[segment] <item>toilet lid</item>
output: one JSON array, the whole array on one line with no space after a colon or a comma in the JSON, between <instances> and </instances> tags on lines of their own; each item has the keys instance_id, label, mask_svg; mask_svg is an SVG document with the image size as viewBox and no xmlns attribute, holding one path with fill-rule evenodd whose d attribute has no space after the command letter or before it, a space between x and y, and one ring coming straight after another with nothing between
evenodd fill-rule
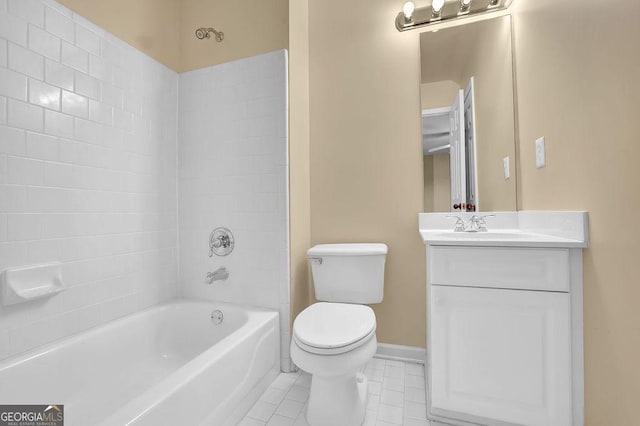
<instances>
[{"instance_id":1,"label":"toilet lid","mask_svg":"<svg viewBox=\"0 0 640 426\"><path fill-rule=\"evenodd\" d=\"M376 319L373 311L369 306L352 304L319 302L308 307L297 316L294 322L294 336L296 340L311 348L325 349L340 348L351 345L371 335L376 330Z\"/></svg>"}]
</instances>

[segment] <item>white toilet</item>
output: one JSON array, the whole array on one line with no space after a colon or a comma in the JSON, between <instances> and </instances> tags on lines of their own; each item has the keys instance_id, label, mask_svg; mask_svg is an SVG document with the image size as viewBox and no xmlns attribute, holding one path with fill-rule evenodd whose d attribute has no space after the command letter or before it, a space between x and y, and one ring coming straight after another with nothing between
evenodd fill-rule
<instances>
[{"instance_id":1,"label":"white toilet","mask_svg":"<svg viewBox=\"0 0 640 426\"><path fill-rule=\"evenodd\" d=\"M312 247L307 253L311 264L316 299L321 301L310 306L300 313L294 321L291 348L291 358L298 367L312 375L311 388L307 411L307 422L312 426L352 426L362 424L365 416L367 392L367 379L361 371L377 350L376 329L376 320L373 310L364 304L380 303L383 299L384 269L388 247L384 244L325 244Z\"/></svg>"}]
</instances>

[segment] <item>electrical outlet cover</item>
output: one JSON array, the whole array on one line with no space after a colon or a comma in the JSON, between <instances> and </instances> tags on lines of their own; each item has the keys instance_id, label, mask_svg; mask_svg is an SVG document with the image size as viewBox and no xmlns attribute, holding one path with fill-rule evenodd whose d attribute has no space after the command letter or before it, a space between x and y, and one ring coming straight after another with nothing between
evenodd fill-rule
<instances>
[{"instance_id":1,"label":"electrical outlet cover","mask_svg":"<svg viewBox=\"0 0 640 426\"><path fill-rule=\"evenodd\" d=\"M503 158L504 178L506 180L510 178L510 160L508 156Z\"/></svg>"},{"instance_id":2,"label":"electrical outlet cover","mask_svg":"<svg viewBox=\"0 0 640 426\"><path fill-rule=\"evenodd\" d=\"M542 168L546 166L545 138L541 137L535 141L536 153L536 167L538 168Z\"/></svg>"}]
</instances>

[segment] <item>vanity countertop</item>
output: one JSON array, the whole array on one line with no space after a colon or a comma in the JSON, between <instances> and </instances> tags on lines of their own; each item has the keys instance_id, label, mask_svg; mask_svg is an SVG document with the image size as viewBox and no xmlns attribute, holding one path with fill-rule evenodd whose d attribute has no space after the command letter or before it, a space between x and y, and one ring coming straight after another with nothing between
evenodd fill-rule
<instances>
[{"instance_id":1,"label":"vanity countertop","mask_svg":"<svg viewBox=\"0 0 640 426\"><path fill-rule=\"evenodd\" d=\"M419 232L425 244L430 245L446 245L518 247L547 247L584 248L588 247L588 225L586 212L525 211L515 212L463 213L450 214L446 213L419 213ZM457 216L466 222L474 215L483 216L489 214L494 216L486 218L487 232L453 232L455 220L450 216Z\"/></svg>"}]
</instances>

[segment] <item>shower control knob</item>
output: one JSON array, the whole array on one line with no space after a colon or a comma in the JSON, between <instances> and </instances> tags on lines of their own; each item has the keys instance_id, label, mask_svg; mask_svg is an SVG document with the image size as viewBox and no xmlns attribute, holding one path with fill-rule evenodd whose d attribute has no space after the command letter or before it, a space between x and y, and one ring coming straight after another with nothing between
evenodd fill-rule
<instances>
[{"instance_id":1,"label":"shower control knob","mask_svg":"<svg viewBox=\"0 0 640 426\"><path fill-rule=\"evenodd\" d=\"M210 235L209 240L209 245L210 249L209 253L209 257L213 257L214 254L218 256L225 256L232 252L234 247L234 239L233 235L229 229L222 227L220 227L213 230Z\"/></svg>"}]
</instances>

